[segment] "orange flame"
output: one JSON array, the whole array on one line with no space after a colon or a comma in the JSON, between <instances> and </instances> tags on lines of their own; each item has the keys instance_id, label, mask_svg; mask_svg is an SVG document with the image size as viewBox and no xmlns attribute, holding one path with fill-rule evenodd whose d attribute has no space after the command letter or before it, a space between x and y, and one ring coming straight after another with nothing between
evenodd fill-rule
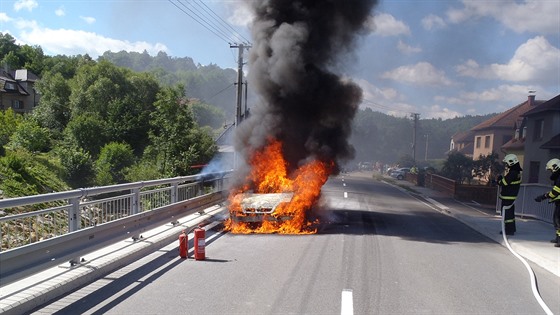
<instances>
[{"instance_id":1,"label":"orange flame","mask_svg":"<svg viewBox=\"0 0 560 315\"><path fill-rule=\"evenodd\" d=\"M255 152L249 162L251 170L242 188L232 190L228 198L230 217L226 222L226 229L234 233L244 234L255 233L306 234L316 233L316 229L311 228L312 223L307 220L307 213L320 196L320 191L332 171L334 163L327 163L316 160L307 163L299 167L291 177L287 175L287 164L282 155L282 143L277 140L273 140L261 151ZM270 218L266 218L260 222L250 222L234 221L231 217L252 216L242 212L241 202L243 198L243 193L248 191L252 186L255 193L284 193L289 192L294 193L291 201L280 204ZM287 217L292 218L288 220L279 219Z\"/></svg>"}]
</instances>

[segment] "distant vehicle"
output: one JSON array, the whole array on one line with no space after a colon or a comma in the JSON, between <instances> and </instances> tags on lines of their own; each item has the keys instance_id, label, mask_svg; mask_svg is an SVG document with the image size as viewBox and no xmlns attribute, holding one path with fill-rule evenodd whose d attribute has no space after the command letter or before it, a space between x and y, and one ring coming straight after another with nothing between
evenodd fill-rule
<instances>
[{"instance_id":1,"label":"distant vehicle","mask_svg":"<svg viewBox=\"0 0 560 315\"><path fill-rule=\"evenodd\" d=\"M398 168L398 169L391 171L390 176L399 180L403 180L408 172L410 172L410 168Z\"/></svg>"},{"instance_id":2,"label":"distant vehicle","mask_svg":"<svg viewBox=\"0 0 560 315\"><path fill-rule=\"evenodd\" d=\"M371 163L369 162L361 162L360 165L360 170L369 171L373 170L373 167Z\"/></svg>"}]
</instances>

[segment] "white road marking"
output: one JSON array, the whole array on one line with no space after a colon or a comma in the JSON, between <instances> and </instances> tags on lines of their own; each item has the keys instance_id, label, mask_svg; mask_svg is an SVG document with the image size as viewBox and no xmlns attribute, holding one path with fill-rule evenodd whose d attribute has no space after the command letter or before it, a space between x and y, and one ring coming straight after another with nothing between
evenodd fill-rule
<instances>
[{"instance_id":1,"label":"white road marking","mask_svg":"<svg viewBox=\"0 0 560 315\"><path fill-rule=\"evenodd\" d=\"M353 301L352 290L348 289L343 289L341 296L341 315L353 315Z\"/></svg>"},{"instance_id":2,"label":"white road marking","mask_svg":"<svg viewBox=\"0 0 560 315\"><path fill-rule=\"evenodd\" d=\"M344 192L344 198L348 198L348 193L346 192Z\"/></svg>"},{"instance_id":3,"label":"white road marking","mask_svg":"<svg viewBox=\"0 0 560 315\"><path fill-rule=\"evenodd\" d=\"M343 187L346 187L346 183L343 183Z\"/></svg>"}]
</instances>

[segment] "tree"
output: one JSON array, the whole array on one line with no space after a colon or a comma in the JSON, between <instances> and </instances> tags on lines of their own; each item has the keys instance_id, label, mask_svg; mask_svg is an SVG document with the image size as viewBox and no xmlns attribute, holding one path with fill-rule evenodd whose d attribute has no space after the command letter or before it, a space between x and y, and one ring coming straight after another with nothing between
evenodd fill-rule
<instances>
[{"instance_id":1,"label":"tree","mask_svg":"<svg viewBox=\"0 0 560 315\"><path fill-rule=\"evenodd\" d=\"M64 170L64 176L67 182L74 188L83 187L87 187L91 185L95 174L91 155L82 148L73 146L62 146L57 149L57 154L60 158L61 164Z\"/></svg>"},{"instance_id":2,"label":"tree","mask_svg":"<svg viewBox=\"0 0 560 315\"><path fill-rule=\"evenodd\" d=\"M209 126L214 129L222 128L225 120L225 113L220 109L212 105L211 105L197 101L195 101L190 104L197 123L201 126Z\"/></svg>"},{"instance_id":3,"label":"tree","mask_svg":"<svg viewBox=\"0 0 560 315\"><path fill-rule=\"evenodd\" d=\"M193 114L185 100L184 89L181 85L174 88L165 88L158 94L158 98L155 104L155 110L151 115L151 127L150 136L151 144L146 150L146 154L154 159L165 175L169 176L188 175L194 172L190 166L194 164L203 164L211 159L217 150L216 146L207 130L199 128L194 119Z\"/></svg>"},{"instance_id":4,"label":"tree","mask_svg":"<svg viewBox=\"0 0 560 315\"><path fill-rule=\"evenodd\" d=\"M22 116L17 114L10 108L4 111L0 111L0 146L6 145L10 140L10 138L15 131L16 131L17 127L22 120Z\"/></svg>"},{"instance_id":5,"label":"tree","mask_svg":"<svg viewBox=\"0 0 560 315\"><path fill-rule=\"evenodd\" d=\"M20 59L15 52L16 51L10 51L4 56L2 60L2 64L6 66L10 69L17 69L21 67L21 63Z\"/></svg>"},{"instance_id":6,"label":"tree","mask_svg":"<svg viewBox=\"0 0 560 315\"><path fill-rule=\"evenodd\" d=\"M73 118L68 124L67 128L64 131L64 136L67 142L73 144L77 147L82 148L93 157L97 157L101 149L107 142L108 137L106 133L106 123L102 118L95 114L84 114Z\"/></svg>"},{"instance_id":7,"label":"tree","mask_svg":"<svg viewBox=\"0 0 560 315\"><path fill-rule=\"evenodd\" d=\"M46 127L60 134L66 127L70 119L70 112L69 99L71 91L67 81L62 74L47 72L43 78L37 82L36 87L41 94L41 98L38 106L34 110L32 114L36 120L40 122L41 126Z\"/></svg>"},{"instance_id":8,"label":"tree","mask_svg":"<svg viewBox=\"0 0 560 315\"><path fill-rule=\"evenodd\" d=\"M105 145L102 149L98 159L95 163L96 175L96 183L99 185L108 185L121 183L125 183L127 169L134 164L135 158L131 147L127 144L123 143L112 142Z\"/></svg>"},{"instance_id":9,"label":"tree","mask_svg":"<svg viewBox=\"0 0 560 315\"><path fill-rule=\"evenodd\" d=\"M488 183L488 185L492 184L492 178L495 178L497 174L501 174L504 170L504 166L498 159L498 154L493 152L488 155L480 155L479 157L473 164L475 175L480 179Z\"/></svg>"},{"instance_id":10,"label":"tree","mask_svg":"<svg viewBox=\"0 0 560 315\"><path fill-rule=\"evenodd\" d=\"M42 48L39 46L22 45L19 49L18 54L22 63L21 67L28 70L37 75L41 76L43 72L44 68L44 63L45 57Z\"/></svg>"},{"instance_id":11,"label":"tree","mask_svg":"<svg viewBox=\"0 0 560 315\"><path fill-rule=\"evenodd\" d=\"M106 60L103 60L97 64L85 64L80 66L75 77L70 80L71 91L70 102L71 116L95 115L104 121L108 141L125 142L129 143L137 154L141 154L149 140L148 133L150 127L149 118L149 113L153 111L153 104L160 89L158 84L153 77L148 74L137 74L127 69L117 67Z\"/></svg>"},{"instance_id":12,"label":"tree","mask_svg":"<svg viewBox=\"0 0 560 315\"><path fill-rule=\"evenodd\" d=\"M83 57L81 56L75 56L71 57L63 55L57 55L57 56L45 58L43 62L44 66L44 71L41 73L35 73L41 76L43 81L46 72L54 74L60 74L65 79L70 79L74 77L79 65L84 62L82 61Z\"/></svg>"},{"instance_id":13,"label":"tree","mask_svg":"<svg viewBox=\"0 0 560 315\"><path fill-rule=\"evenodd\" d=\"M470 181L471 178L472 180L473 163L472 159L457 151L452 151L449 155L441 170L442 175L446 177L454 180L461 183L466 179Z\"/></svg>"},{"instance_id":14,"label":"tree","mask_svg":"<svg viewBox=\"0 0 560 315\"><path fill-rule=\"evenodd\" d=\"M0 32L0 59L3 59L8 53L12 51L16 51L18 48L18 46L14 37L9 34L8 33L4 34Z\"/></svg>"},{"instance_id":15,"label":"tree","mask_svg":"<svg viewBox=\"0 0 560 315\"><path fill-rule=\"evenodd\" d=\"M15 131L10 138L10 145L14 148L22 148L31 152L46 152L50 150L51 142L51 137L48 129L40 126L38 122L26 115L26 118L19 124L17 126Z\"/></svg>"}]
</instances>

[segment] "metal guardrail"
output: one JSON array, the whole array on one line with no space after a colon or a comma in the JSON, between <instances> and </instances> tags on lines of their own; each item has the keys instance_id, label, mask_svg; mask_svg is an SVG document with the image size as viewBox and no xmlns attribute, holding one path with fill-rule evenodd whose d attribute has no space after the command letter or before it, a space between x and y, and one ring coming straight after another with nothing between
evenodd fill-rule
<instances>
[{"instance_id":1,"label":"metal guardrail","mask_svg":"<svg viewBox=\"0 0 560 315\"><path fill-rule=\"evenodd\" d=\"M515 202L515 214L524 217L530 217L544 221L544 222L553 223L554 203L548 203L547 201L539 202L534 201L535 197L543 194L551 190L552 187L540 184L522 184L519 193ZM498 207L495 211L499 212Z\"/></svg>"},{"instance_id":2,"label":"metal guardrail","mask_svg":"<svg viewBox=\"0 0 560 315\"><path fill-rule=\"evenodd\" d=\"M14 238L14 233L26 235L25 244L0 252L0 285L4 285L45 269L68 262L74 264L80 261L80 256L87 253L128 238L137 239L142 232L170 222L176 222L178 218L225 201L224 188L230 172L208 175L204 181L197 181L200 176L190 176L110 186L81 189L64 192L0 200L0 209L12 209L31 205L56 203L56 206L30 212L0 217L0 234L3 242ZM46 231L48 235L42 234L45 239L30 239ZM106 197L93 200L89 198Z\"/></svg>"}]
</instances>

